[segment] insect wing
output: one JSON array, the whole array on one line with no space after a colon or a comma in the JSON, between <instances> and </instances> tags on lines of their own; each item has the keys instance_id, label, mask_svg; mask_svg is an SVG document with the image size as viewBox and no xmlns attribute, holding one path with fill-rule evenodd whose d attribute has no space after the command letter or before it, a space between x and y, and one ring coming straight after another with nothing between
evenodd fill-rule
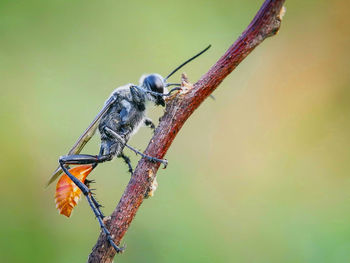
<instances>
[{"instance_id":1,"label":"insect wing","mask_svg":"<svg viewBox=\"0 0 350 263\"><path fill-rule=\"evenodd\" d=\"M92 137L96 131L101 119L111 106L116 100L116 99L113 95L105 104L101 111L100 111L92 122L80 137L68 153L67 155L70 155L79 154L86 144ZM47 186L57 179L59 175L63 172L60 166L59 166L52 175L49 180L47 184Z\"/></svg>"}]
</instances>

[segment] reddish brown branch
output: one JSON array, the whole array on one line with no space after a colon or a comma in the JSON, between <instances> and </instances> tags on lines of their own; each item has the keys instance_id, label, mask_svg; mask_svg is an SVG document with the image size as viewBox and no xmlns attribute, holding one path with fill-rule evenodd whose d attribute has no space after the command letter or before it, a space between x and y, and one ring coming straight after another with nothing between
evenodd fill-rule
<instances>
[{"instance_id":1,"label":"reddish brown branch","mask_svg":"<svg viewBox=\"0 0 350 263\"><path fill-rule=\"evenodd\" d=\"M194 111L214 90L223 80L228 74L232 72L243 59L258 45L266 38L276 34L280 26L284 0L266 0L248 27L236 41L207 73L198 81L192 87L183 76L183 90L168 100L165 113L161 119L158 127L145 152L146 154L160 158L164 157L172 142L183 125L188 118ZM113 237L116 244L120 244L120 242L127 230L144 198L148 195L160 164L153 163L141 158L120 200L118 205L112 214L110 219L106 223ZM115 255L114 249L107 244L105 236L102 232L99 238L89 257L88 262L112 262Z\"/></svg>"}]
</instances>

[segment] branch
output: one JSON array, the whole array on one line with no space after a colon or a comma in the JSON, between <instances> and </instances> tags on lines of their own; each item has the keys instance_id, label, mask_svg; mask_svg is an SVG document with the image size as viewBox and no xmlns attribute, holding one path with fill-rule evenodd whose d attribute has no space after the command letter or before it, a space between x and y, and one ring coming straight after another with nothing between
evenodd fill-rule
<instances>
[{"instance_id":1,"label":"branch","mask_svg":"<svg viewBox=\"0 0 350 263\"><path fill-rule=\"evenodd\" d=\"M228 74L230 74L249 53L266 38L274 35L278 32L284 11L283 4L286 0L266 0L252 21L247 28L236 41L216 63L211 68L205 75L193 85L189 84L185 76L183 74L182 91L168 99L165 113L162 117L153 137L144 153L162 160L177 134L185 122L200 104L209 96ZM106 220L106 224L111 233L115 243L119 245L121 240L128 229L138 209L142 203L145 197L151 195L155 182L156 174L159 168L159 163L153 163L143 158L139 162L120 200L118 205L110 217ZM115 250L107 243L105 235L102 231L100 236L89 257L88 262L112 262L115 255Z\"/></svg>"}]
</instances>

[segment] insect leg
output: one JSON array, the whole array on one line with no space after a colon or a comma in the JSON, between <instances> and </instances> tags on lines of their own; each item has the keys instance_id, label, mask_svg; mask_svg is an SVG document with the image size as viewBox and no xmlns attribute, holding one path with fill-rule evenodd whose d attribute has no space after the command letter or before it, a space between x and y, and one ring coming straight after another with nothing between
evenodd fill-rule
<instances>
[{"instance_id":1,"label":"insect leg","mask_svg":"<svg viewBox=\"0 0 350 263\"><path fill-rule=\"evenodd\" d=\"M120 247L117 246L112 239L110 232L108 230L103 222L103 218L98 208L97 208L99 205L93 196L92 197L91 191L87 186L70 173L64 165L64 161L60 159L59 162L61 167L64 172L76 185L82 192L86 198L98 221L101 228L104 232L106 235L107 239L110 244L116 251L118 253L122 252L124 248Z\"/></svg>"},{"instance_id":2,"label":"insect leg","mask_svg":"<svg viewBox=\"0 0 350 263\"><path fill-rule=\"evenodd\" d=\"M91 191L87 186L74 176L70 173L66 167L64 167L64 161L60 160L59 162L62 169L65 173L75 184L82 192L85 196L88 196L95 201L92 202L95 204L93 208L92 208L94 212L97 217L104 217L99 209L100 205L98 203L92 195Z\"/></svg>"},{"instance_id":3,"label":"insect leg","mask_svg":"<svg viewBox=\"0 0 350 263\"><path fill-rule=\"evenodd\" d=\"M68 164L73 165L92 164L96 164L101 163L106 161L110 161L113 157L113 156L109 154L107 155L92 155L82 154L79 154L75 155L71 155L61 156L59 160L59 161L64 163L65 165Z\"/></svg>"},{"instance_id":4,"label":"insect leg","mask_svg":"<svg viewBox=\"0 0 350 263\"><path fill-rule=\"evenodd\" d=\"M97 165L99 163L111 160L114 157L111 155L100 155L96 156L92 155L86 155L80 154L78 155L73 155L61 156L59 160L60 163L64 164L64 166L66 166L70 164L76 165L87 164L93 164L94 169ZM93 196L91 194L91 199L95 206L101 217L104 218L104 216L100 209L101 206ZM76 183L73 179L72 181L76 184Z\"/></svg>"},{"instance_id":5,"label":"insect leg","mask_svg":"<svg viewBox=\"0 0 350 263\"><path fill-rule=\"evenodd\" d=\"M105 217L101 210L100 211L100 207L102 207L102 205L98 203L96 199L95 199L93 195L90 196L92 201L94 204L94 205L99 213L102 219Z\"/></svg>"},{"instance_id":6,"label":"insect leg","mask_svg":"<svg viewBox=\"0 0 350 263\"><path fill-rule=\"evenodd\" d=\"M128 147L128 148L144 158L148 159L149 161L162 163L164 166L164 168L166 168L168 164L168 161L164 159L159 159L155 157L149 156L145 154L144 154L133 147L127 144L124 145Z\"/></svg>"},{"instance_id":7,"label":"insect leg","mask_svg":"<svg viewBox=\"0 0 350 263\"><path fill-rule=\"evenodd\" d=\"M123 151L120 155L121 159L122 157L123 159L128 166L129 170L128 170L131 174L131 175L133 174L133 170L131 162L129 157L125 155L124 155Z\"/></svg>"},{"instance_id":8,"label":"insect leg","mask_svg":"<svg viewBox=\"0 0 350 263\"><path fill-rule=\"evenodd\" d=\"M115 249L117 253L119 253L123 252L124 248L125 247L118 247L114 242L112 239L111 235L109 231L106 227L104 223L103 224L103 220L96 212L94 204L91 198L91 195L85 195L90 206L92 210L93 210L101 228L104 232L106 235L106 237L110 245Z\"/></svg>"},{"instance_id":9,"label":"insect leg","mask_svg":"<svg viewBox=\"0 0 350 263\"><path fill-rule=\"evenodd\" d=\"M114 137L121 143L137 154L138 154L144 158L148 159L149 161L162 163L164 166L164 168L166 168L168 164L168 162L167 160L159 159L155 157L149 156L144 154L133 147L125 143L125 140L122 138L115 132L109 128L107 127L105 127L105 129L108 133Z\"/></svg>"},{"instance_id":10,"label":"insect leg","mask_svg":"<svg viewBox=\"0 0 350 263\"><path fill-rule=\"evenodd\" d=\"M91 199L93 202L95 206L102 218L104 218L105 217L101 210L100 211L100 207L102 207L102 205L98 203L96 199L94 197L92 192ZM90 180L86 179L85 180L84 184L89 188L90 183L94 182L94 180ZM97 165L96 163L95 168Z\"/></svg>"}]
</instances>

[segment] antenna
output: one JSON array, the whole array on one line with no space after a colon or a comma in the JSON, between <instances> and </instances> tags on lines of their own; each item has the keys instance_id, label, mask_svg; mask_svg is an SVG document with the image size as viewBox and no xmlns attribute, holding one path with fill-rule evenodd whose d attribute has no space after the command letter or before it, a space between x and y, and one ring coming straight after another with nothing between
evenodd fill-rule
<instances>
[{"instance_id":1,"label":"antenna","mask_svg":"<svg viewBox=\"0 0 350 263\"><path fill-rule=\"evenodd\" d=\"M202 54L206 51L212 46L210 45L203 50L191 58L186 61L171 72L164 80L165 81L176 72L181 68L186 65L186 64L190 62Z\"/></svg>"}]
</instances>

